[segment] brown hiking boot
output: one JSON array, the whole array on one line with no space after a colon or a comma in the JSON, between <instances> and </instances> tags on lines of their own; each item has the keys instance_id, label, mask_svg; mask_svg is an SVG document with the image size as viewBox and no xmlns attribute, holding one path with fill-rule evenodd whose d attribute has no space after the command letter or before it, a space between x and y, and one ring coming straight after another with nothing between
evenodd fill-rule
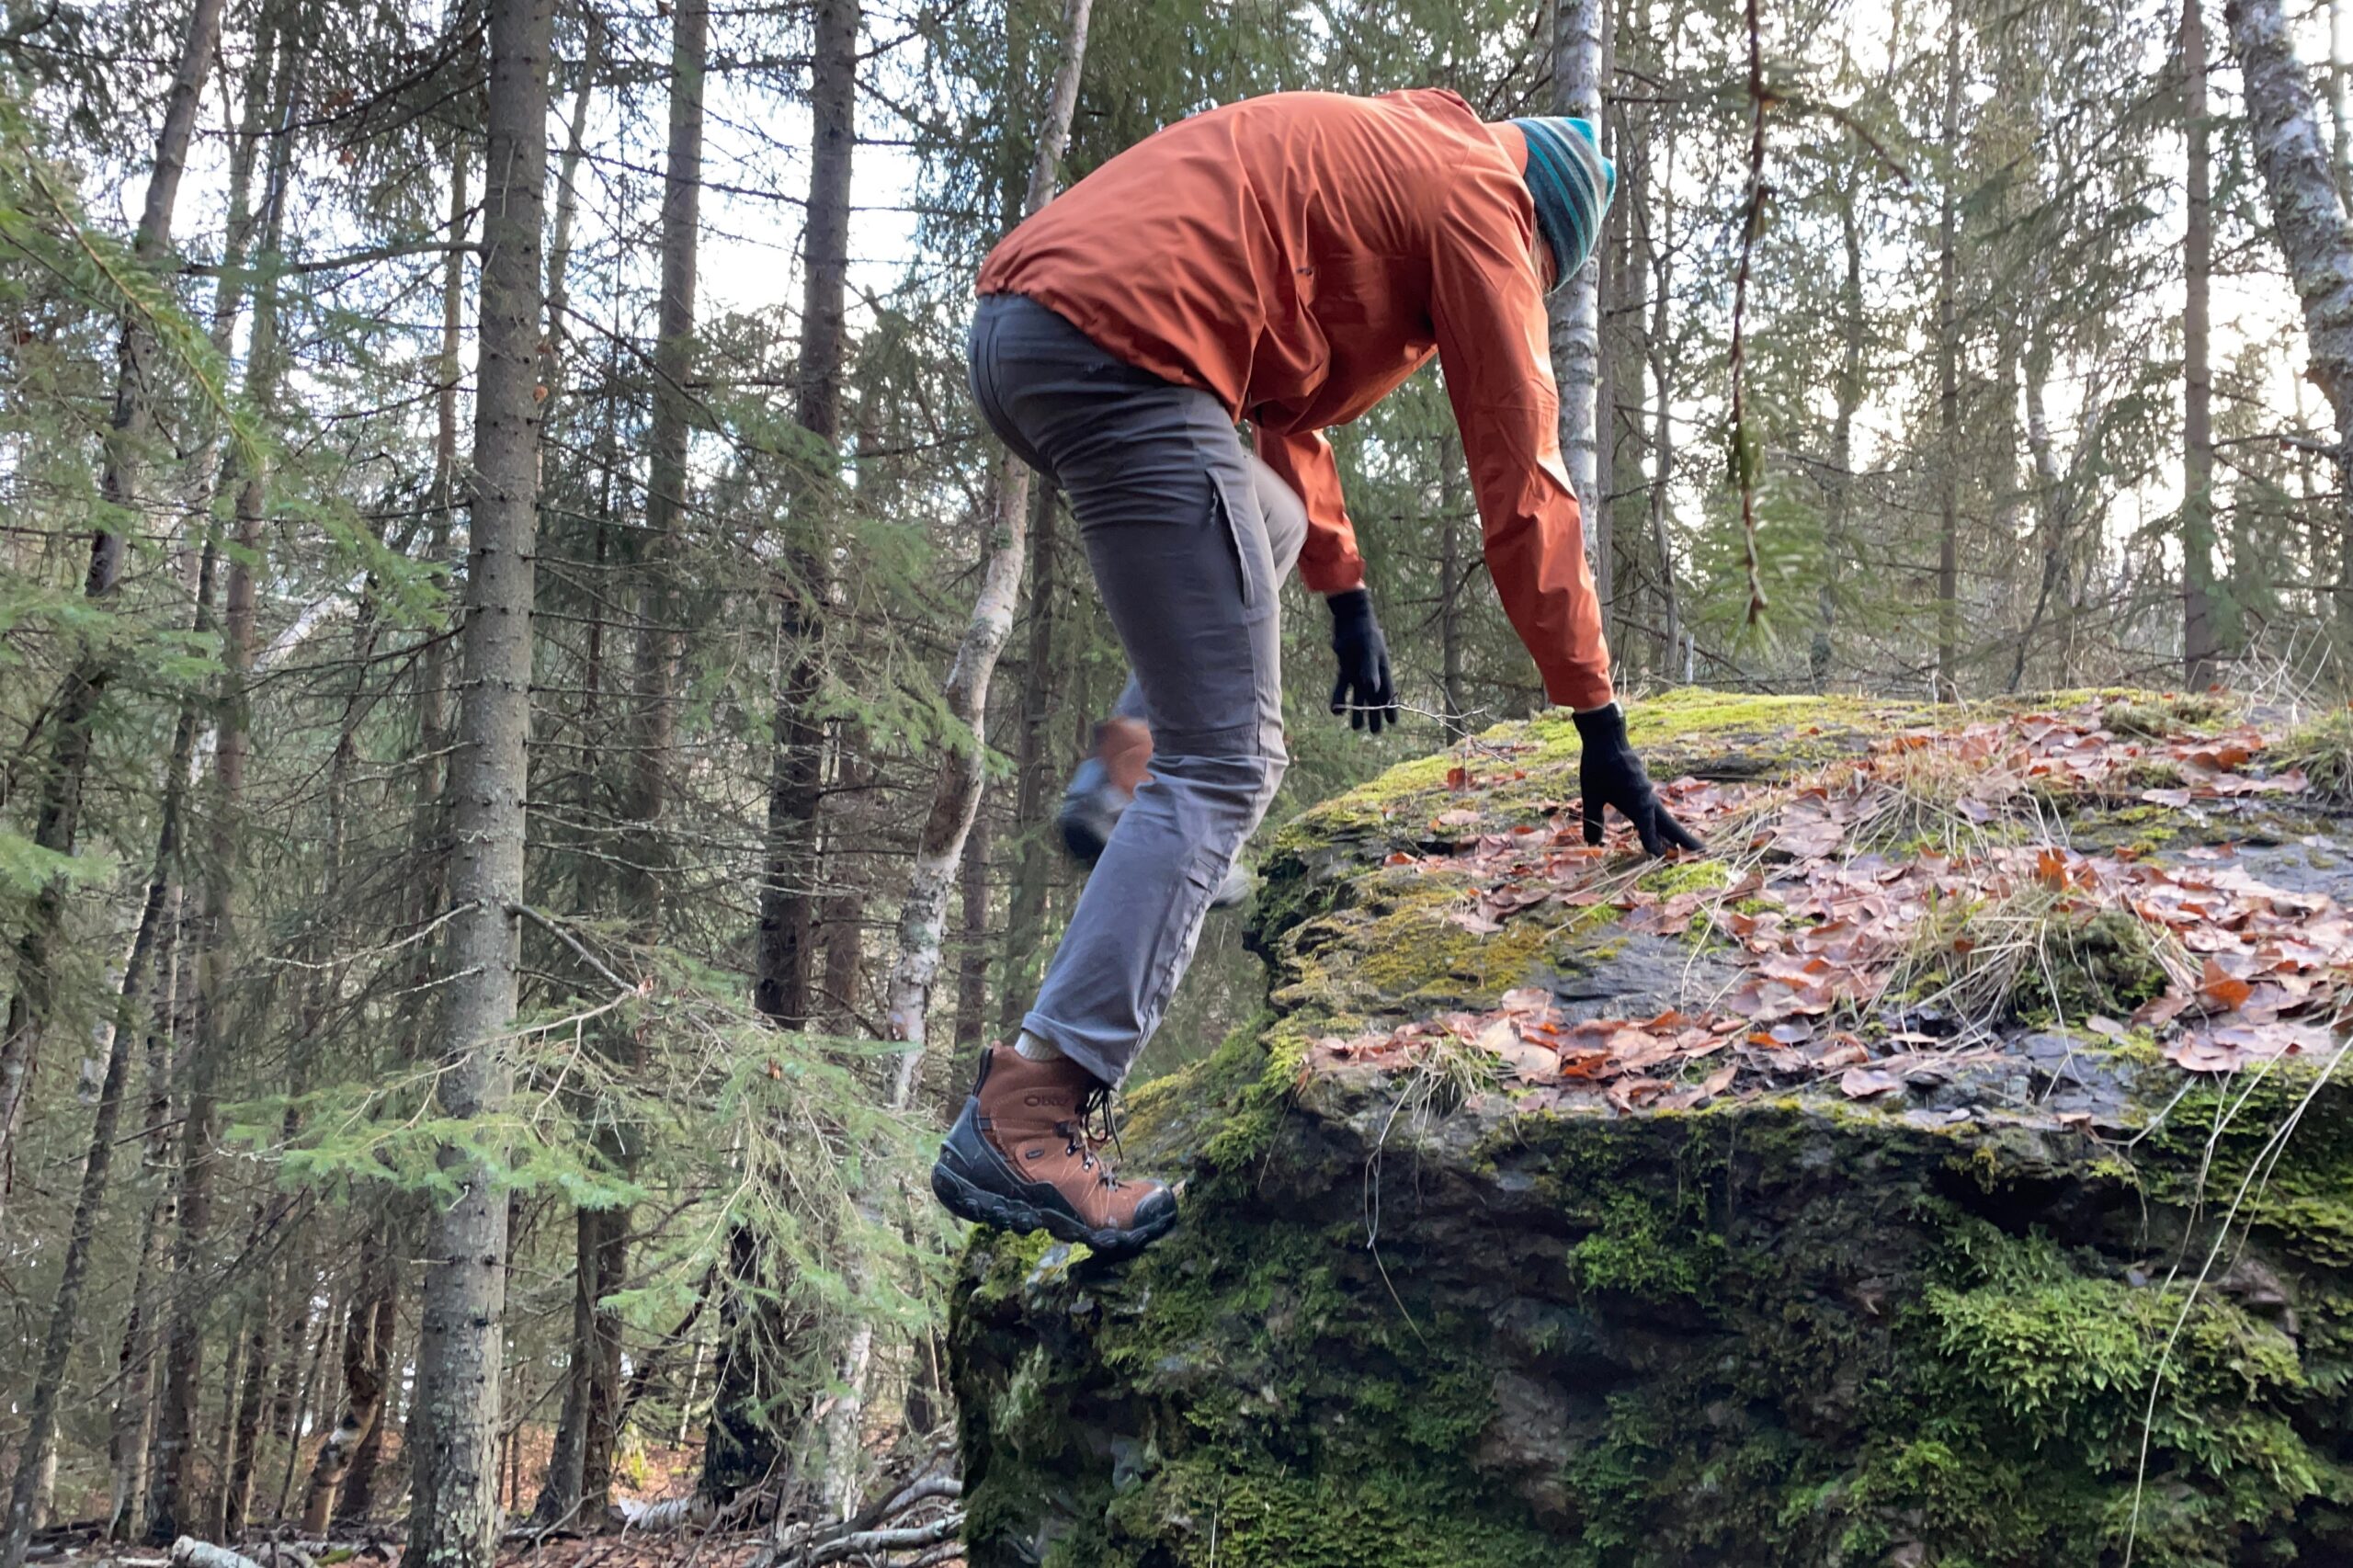
<instances>
[{"instance_id":1,"label":"brown hiking boot","mask_svg":"<svg viewBox=\"0 0 2353 1568\"><path fill-rule=\"evenodd\" d=\"M1042 1228L1062 1241L1083 1242L1098 1253L1118 1256L1133 1253L1166 1233L1177 1218L1175 1196L1159 1181L1121 1181L1099 1160L1088 1123L1100 1111L1108 1129L1108 1087L1073 1061L1031 1061L1008 1045L985 1050L975 1085L942 1149L932 1176L935 1193L950 1211L973 1222L1026 1234Z\"/></svg>"}]
</instances>

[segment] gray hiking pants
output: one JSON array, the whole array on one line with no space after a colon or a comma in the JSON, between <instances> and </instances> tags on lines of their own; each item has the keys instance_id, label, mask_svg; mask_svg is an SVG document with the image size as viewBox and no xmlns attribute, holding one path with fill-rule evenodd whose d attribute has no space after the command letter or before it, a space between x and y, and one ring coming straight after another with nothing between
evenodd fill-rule
<instances>
[{"instance_id":1,"label":"gray hiking pants","mask_svg":"<svg viewBox=\"0 0 2353 1568\"><path fill-rule=\"evenodd\" d=\"M970 338L973 394L993 428L1023 460L1052 478L1069 497L1097 585L1127 656L1155 744L1149 778L1120 818L1087 882L1024 1025L1107 1083L1117 1084L1154 1030L1190 959L1210 901L1268 805L1287 766L1280 713L1279 572L1245 448L1225 412L1210 393L1169 383L1111 357L1048 309L1017 296L983 297Z\"/></svg>"},{"instance_id":2,"label":"gray hiking pants","mask_svg":"<svg viewBox=\"0 0 2353 1568\"><path fill-rule=\"evenodd\" d=\"M1254 493L1267 535L1277 584L1288 581L1303 547L1307 531L1307 517L1303 504L1287 483L1254 453L1248 460ZM1114 716L1150 723L1150 716L1138 678L1131 670L1112 710Z\"/></svg>"}]
</instances>

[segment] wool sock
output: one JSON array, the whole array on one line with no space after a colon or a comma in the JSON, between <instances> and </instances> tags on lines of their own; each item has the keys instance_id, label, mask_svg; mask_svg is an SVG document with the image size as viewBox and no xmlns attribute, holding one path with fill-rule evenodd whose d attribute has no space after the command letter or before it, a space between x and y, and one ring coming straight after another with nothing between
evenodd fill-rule
<instances>
[{"instance_id":1,"label":"wool sock","mask_svg":"<svg viewBox=\"0 0 2353 1568\"><path fill-rule=\"evenodd\" d=\"M1016 1046L1017 1052L1026 1059L1041 1062L1063 1060L1065 1053L1056 1045L1024 1029L1018 1036Z\"/></svg>"}]
</instances>

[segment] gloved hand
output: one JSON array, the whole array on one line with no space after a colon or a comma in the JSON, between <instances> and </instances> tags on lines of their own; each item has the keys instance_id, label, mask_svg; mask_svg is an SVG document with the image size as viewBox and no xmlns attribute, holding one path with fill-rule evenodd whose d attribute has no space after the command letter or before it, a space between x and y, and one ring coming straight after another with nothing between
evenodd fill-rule
<instances>
[{"instance_id":1,"label":"gloved hand","mask_svg":"<svg viewBox=\"0 0 2353 1568\"><path fill-rule=\"evenodd\" d=\"M1326 597L1333 619L1332 645L1339 667L1329 707L1332 714L1348 713L1352 730L1369 728L1373 734L1399 721L1399 708L1384 640L1374 615L1369 592L1361 588Z\"/></svg>"},{"instance_id":2,"label":"gloved hand","mask_svg":"<svg viewBox=\"0 0 2353 1568\"><path fill-rule=\"evenodd\" d=\"M1623 710L1614 702L1599 710L1572 715L1582 742L1579 774L1583 801L1584 838L1589 846L1604 842L1604 808L1614 808L1633 824L1646 855L1661 856L1665 846L1698 852L1699 842L1665 810L1643 765L1628 744Z\"/></svg>"}]
</instances>

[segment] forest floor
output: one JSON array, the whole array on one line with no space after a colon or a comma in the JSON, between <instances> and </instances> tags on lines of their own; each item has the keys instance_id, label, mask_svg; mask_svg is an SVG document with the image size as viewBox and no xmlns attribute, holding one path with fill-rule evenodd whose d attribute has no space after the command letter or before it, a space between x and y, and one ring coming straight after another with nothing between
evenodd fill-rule
<instances>
[{"instance_id":1,"label":"forest floor","mask_svg":"<svg viewBox=\"0 0 2353 1568\"><path fill-rule=\"evenodd\" d=\"M702 1448L691 1443L644 1447L627 1453L616 1489L616 1517L602 1528L537 1533L518 1525L510 1528L497 1552L498 1568L751 1568L755 1564L798 1568L799 1555L780 1552L774 1525L720 1522L650 1530L634 1526L645 1508L692 1498L701 1470ZM251 1528L231 1551L191 1551L108 1541L95 1518L39 1532L28 1561L44 1568L399 1568L406 1519L396 1517L339 1522L326 1539L307 1537L288 1527L267 1524ZM511 1521L527 1519L544 1477L550 1433L529 1427L515 1447L502 1500ZM945 1542L946 1555L925 1555L925 1568L962 1568L962 1557ZM812 1563L866 1561L818 1552ZM397 1438L386 1447L387 1457L397 1458Z\"/></svg>"}]
</instances>

